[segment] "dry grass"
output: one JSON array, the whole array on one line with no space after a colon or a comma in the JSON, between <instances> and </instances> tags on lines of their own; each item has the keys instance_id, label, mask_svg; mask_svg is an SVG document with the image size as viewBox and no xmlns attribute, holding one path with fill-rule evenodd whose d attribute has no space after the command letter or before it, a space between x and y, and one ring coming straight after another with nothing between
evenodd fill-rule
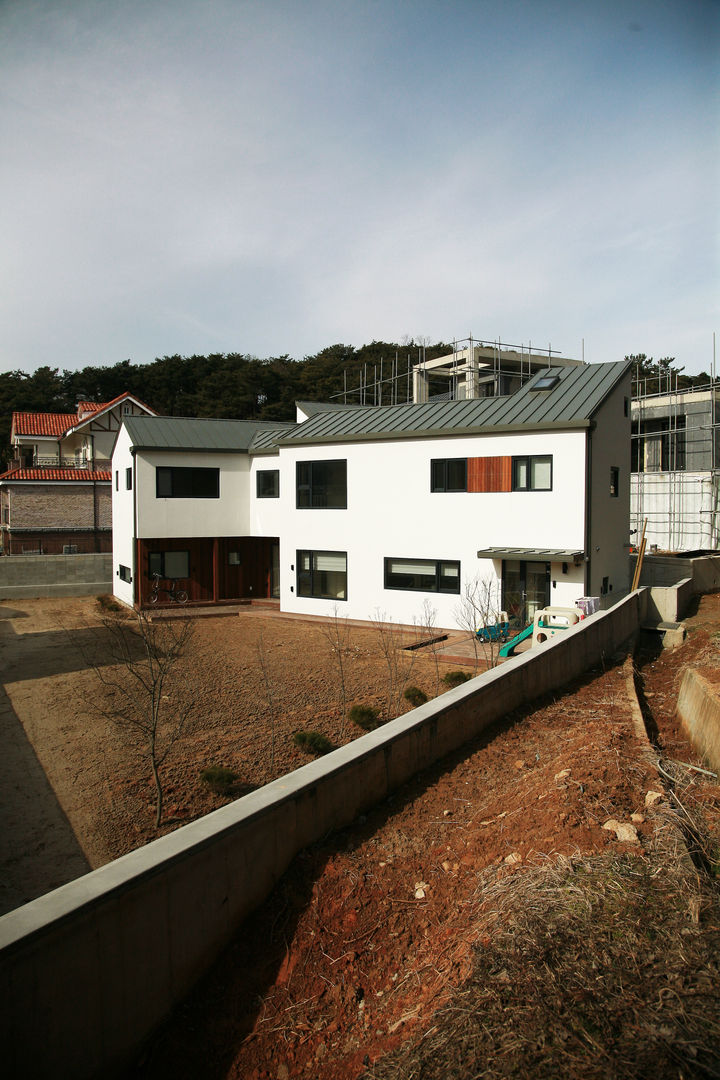
<instances>
[{"instance_id":1,"label":"dry grass","mask_svg":"<svg viewBox=\"0 0 720 1080\"><path fill-rule=\"evenodd\" d=\"M540 867L525 867L510 873L491 868L479 879L479 941L472 977L434 1017L426 1033L375 1065L365 1076L374 1080L468 1080L520 1076L527 1078L667 1078L716 1077L720 1075L719 971L720 899L715 879L695 871L675 839L676 829L661 825L653 851L643 855L617 854L594 857L561 858Z\"/></svg>"}]
</instances>

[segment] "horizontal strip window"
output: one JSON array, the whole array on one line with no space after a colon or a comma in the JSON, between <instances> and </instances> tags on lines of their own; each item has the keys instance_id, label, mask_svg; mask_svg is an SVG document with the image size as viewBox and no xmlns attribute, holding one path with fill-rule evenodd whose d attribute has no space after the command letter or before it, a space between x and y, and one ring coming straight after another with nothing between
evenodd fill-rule
<instances>
[{"instance_id":1,"label":"horizontal strip window","mask_svg":"<svg viewBox=\"0 0 720 1080\"><path fill-rule=\"evenodd\" d=\"M347 462L344 458L339 460L302 461L296 462L296 508L314 508L347 509Z\"/></svg>"},{"instance_id":2,"label":"horizontal strip window","mask_svg":"<svg viewBox=\"0 0 720 1080\"><path fill-rule=\"evenodd\" d=\"M553 455L532 456L512 457L512 485L513 491L552 491Z\"/></svg>"},{"instance_id":3,"label":"horizontal strip window","mask_svg":"<svg viewBox=\"0 0 720 1080\"><path fill-rule=\"evenodd\" d=\"M256 477L256 492L257 498L279 498L279 469L271 470L258 470Z\"/></svg>"},{"instance_id":4,"label":"horizontal strip window","mask_svg":"<svg viewBox=\"0 0 720 1080\"><path fill-rule=\"evenodd\" d=\"M156 469L156 498L219 498L219 468L185 467L158 467Z\"/></svg>"},{"instance_id":5,"label":"horizontal strip window","mask_svg":"<svg viewBox=\"0 0 720 1080\"><path fill-rule=\"evenodd\" d=\"M463 492L467 490L467 458L451 458L447 459L431 459L431 492Z\"/></svg>"},{"instance_id":6,"label":"horizontal strip window","mask_svg":"<svg viewBox=\"0 0 720 1080\"><path fill-rule=\"evenodd\" d=\"M297 592L298 596L337 600L347 600L347 552L298 550L296 562L297 568Z\"/></svg>"},{"instance_id":7,"label":"horizontal strip window","mask_svg":"<svg viewBox=\"0 0 720 1080\"><path fill-rule=\"evenodd\" d=\"M384 558L384 578L385 588L411 591L434 592L460 594L460 561L413 559Z\"/></svg>"}]
</instances>

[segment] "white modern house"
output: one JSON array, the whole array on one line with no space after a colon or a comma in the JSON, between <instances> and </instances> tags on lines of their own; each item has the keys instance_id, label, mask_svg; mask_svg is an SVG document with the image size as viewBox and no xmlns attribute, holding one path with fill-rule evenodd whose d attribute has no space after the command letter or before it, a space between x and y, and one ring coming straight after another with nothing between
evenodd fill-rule
<instances>
[{"instance_id":1,"label":"white modern house","mask_svg":"<svg viewBox=\"0 0 720 1080\"><path fill-rule=\"evenodd\" d=\"M193 604L221 603L251 598L276 598L282 611L316 615L339 614L364 621L380 614L408 624L420 618L426 600L435 608L437 626L460 626L459 609L465 591L475 580L497 584L502 606L522 621L547 604L566 606L585 596L618 597L627 590L630 471L630 365L621 363L546 368L509 396L363 408L303 404L297 424L129 416L117 437L113 458L113 541L115 594L128 605L144 606L154 573L183 582Z\"/></svg>"}]
</instances>

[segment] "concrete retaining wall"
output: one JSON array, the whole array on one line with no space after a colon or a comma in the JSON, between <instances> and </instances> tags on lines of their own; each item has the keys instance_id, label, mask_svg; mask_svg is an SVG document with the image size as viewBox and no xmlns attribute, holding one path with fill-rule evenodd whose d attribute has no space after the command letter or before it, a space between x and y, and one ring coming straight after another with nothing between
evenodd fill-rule
<instances>
[{"instance_id":1,"label":"concrete retaining wall","mask_svg":"<svg viewBox=\"0 0 720 1080\"><path fill-rule=\"evenodd\" d=\"M646 590L647 594L647 604L645 620L649 623L669 622L674 623L680 621L695 594L691 577L687 578L673 586L663 588L654 586Z\"/></svg>"},{"instance_id":2,"label":"concrete retaining wall","mask_svg":"<svg viewBox=\"0 0 720 1080\"><path fill-rule=\"evenodd\" d=\"M0 1039L6 1076L85 1078L106 1073L127 1064L152 1029L189 990L253 908L263 901L297 852L329 831L346 825L418 772L469 740L509 711L567 682L611 654L638 629L643 594L636 592L537 650L522 655L336 751L191 824L0 918Z\"/></svg>"},{"instance_id":3,"label":"concrete retaining wall","mask_svg":"<svg viewBox=\"0 0 720 1080\"><path fill-rule=\"evenodd\" d=\"M705 555L693 557L650 555L646 554L644 558L641 573L640 585L666 587L672 586L687 578L692 580L694 594L700 594L720 590L720 552L716 555ZM630 556L630 581L633 578L637 556L634 554Z\"/></svg>"},{"instance_id":4,"label":"concrete retaining wall","mask_svg":"<svg viewBox=\"0 0 720 1080\"><path fill-rule=\"evenodd\" d=\"M60 597L98 595L112 592L112 553L93 554L4 556L0 558L0 599Z\"/></svg>"},{"instance_id":5,"label":"concrete retaining wall","mask_svg":"<svg viewBox=\"0 0 720 1080\"><path fill-rule=\"evenodd\" d=\"M718 686L711 683L696 671L689 668L684 673L678 698L677 712L696 750L709 763L709 767L715 771L720 772L720 699Z\"/></svg>"}]
</instances>

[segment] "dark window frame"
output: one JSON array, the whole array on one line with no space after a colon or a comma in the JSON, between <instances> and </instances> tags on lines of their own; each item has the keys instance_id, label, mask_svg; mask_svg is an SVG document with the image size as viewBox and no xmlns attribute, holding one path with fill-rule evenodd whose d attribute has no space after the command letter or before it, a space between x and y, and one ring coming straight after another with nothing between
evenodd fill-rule
<instances>
[{"instance_id":1,"label":"dark window frame","mask_svg":"<svg viewBox=\"0 0 720 1080\"><path fill-rule=\"evenodd\" d=\"M399 557L384 557L384 588L399 591L430 592L451 595L459 595L461 579L461 560ZM431 583L415 584L400 584L397 580L393 583L393 578L397 579L403 576L408 579L413 575L409 572L403 575L399 572L391 570L391 563L427 564L428 568L434 568L426 576L435 580ZM444 567L452 567L457 569L457 574L448 575ZM450 588L447 583L449 579L454 583Z\"/></svg>"},{"instance_id":2,"label":"dark window frame","mask_svg":"<svg viewBox=\"0 0 720 1080\"><path fill-rule=\"evenodd\" d=\"M118 576L121 581L128 583L132 583L132 575L131 568L126 566L122 564L119 564L118 571Z\"/></svg>"},{"instance_id":3,"label":"dark window frame","mask_svg":"<svg viewBox=\"0 0 720 1080\"><path fill-rule=\"evenodd\" d=\"M215 499L220 498L220 469L216 467L176 466L156 466L156 498Z\"/></svg>"},{"instance_id":4,"label":"dark window frame","mask_svg":"<svg viewBox=\"0 0 720 1080\"><path fill-rule=\"evenodd\" d=\"M431 459L430 491L434 493L445 493L464 492L468 490L467 484L468 464L467 457Z\"/></svg>"},{"instance_id":5,"label":"dark window frame","mask_svg":"<svg viewBox=\"0 0 720 1080\"><path fill-rule=\"evenodd\" d=\"M553 454L535 454L533 455L512 455L512 472L511 491L516 492L547 492L553 490L554 472ZM550 478L548 487L539 487L532 484L532 467L533 463L548 461L550 466ZM526 467L527 484L521 487L518 482L518 473L521 463Z\"/></svg>"},{"instance_id":6,"label":"dark window frame","mask_svg":"<svg viewBox=\"0 0 720 1080\"><path fill-rule=\"evenodd\" d=\"M348 598L348 590L347 551L333 551L325 549L296 549L296 593L298 597L331 600L335 602L346 602ZM340 571L328 571L317 568L316 563L319 556L343 556L345 560L345 578L344 597L322 589L322 580L319 575L330 572L340 573ZM302 568L303 556L309 556L310 567L307 571ZM303 591L303 586L306 582L310 591Z\"/></svg>"},{"instance_id":7,"label":"dark window frame","mask_svg":"<svg viewBox=\"0 0 720 1080\"><path fill-rule=\"evenodd\" d=\"M296 461L296 509L347 509L347 459L320 459ZM334 466L339 474L332 484L322 477L323 470L328 470ZM328 504L328 495L330 491L337 500Z\"/></svg>"},{"instance_id":8,"label":"dark window frame","mask_svg":"<svg viewBox=\"0 0 720 1080\"><path fill-rule=\"evenodd\" d=\"M279 498L279 469L259 469L256 473L256 498L260 499L273 498ZM272 481L268 478L272 477Z\"/></svg>"},{"instance_id":9,"label":"dark window frame","mask_svg":"<svg viewBox=\"0 0 720 1080\"><path fill-rule=\"evenodd\" d=\"M125 484L126 490L132 490L132 467L127 467L125 471Z\"/></svg>"},{"instance_id":10,"label":"dark window frame","mask_svg":"<svg viewBox=\"0 0 720 1080\"><path fill-rule=\"evenodd\" d=\"M189 549L169 549L160 551L152 551L148 552L148 578L152 579L154 573L159 572L161 580L188 580L190 573L190 553ZM187 564L187 572L184 574L168 574L166 564L166 555L178 556L185 555Z\"/></svg>"}]
</instances>

